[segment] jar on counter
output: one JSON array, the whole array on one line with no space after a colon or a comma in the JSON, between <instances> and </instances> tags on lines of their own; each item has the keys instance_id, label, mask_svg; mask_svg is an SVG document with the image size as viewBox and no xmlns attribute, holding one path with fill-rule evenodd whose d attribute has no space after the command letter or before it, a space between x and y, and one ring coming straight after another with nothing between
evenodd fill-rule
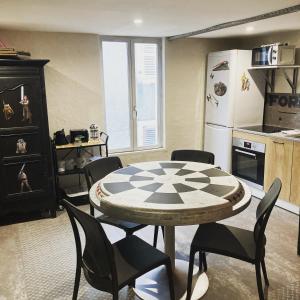
<instances>
[{"instance_id":1,"label":"jar on counter","mask_svg":"<svg viewBox=\"0 0 300 300\"><path fill-rule=\"evenodd\" d=\"M90 138L95 140L98 139L99 139L99 127L95 124L91 124L90 127Z\"/></svg>"}]
</instances>

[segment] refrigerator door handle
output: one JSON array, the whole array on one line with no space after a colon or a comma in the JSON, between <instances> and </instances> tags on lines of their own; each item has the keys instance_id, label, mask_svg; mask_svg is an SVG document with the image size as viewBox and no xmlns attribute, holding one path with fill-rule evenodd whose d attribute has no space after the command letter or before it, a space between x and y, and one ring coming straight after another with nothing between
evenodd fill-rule
<instances>
[{"instance_id":1,"label":"refrigerator door handle","mask_svg":"<svg viewBox=\"0 0 300 300\"><path fill-rule=\"evenodd\" d=\"M224 126L211 123L206 123L207 126L218 130L223 130L229 128L227 129L231 129L233 128Z\"/></svg>"}]
</instances>

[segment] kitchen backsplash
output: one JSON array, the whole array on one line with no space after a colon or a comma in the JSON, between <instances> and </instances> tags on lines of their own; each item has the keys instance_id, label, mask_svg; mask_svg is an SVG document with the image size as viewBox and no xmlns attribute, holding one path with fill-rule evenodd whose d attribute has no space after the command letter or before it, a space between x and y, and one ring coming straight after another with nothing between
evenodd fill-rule
<instances>
[{"instance_id":1,"label":"kitchen backsplash","mask_svg":"<svg viewBox=\"0 0 300 300\"><path fill-rule=\"evenodd\" d=\"M282 93L268 93L266 99L264 115L264 124L269 125L296 129L300 129L300 94Z\"/></svg>"}]
</instances>

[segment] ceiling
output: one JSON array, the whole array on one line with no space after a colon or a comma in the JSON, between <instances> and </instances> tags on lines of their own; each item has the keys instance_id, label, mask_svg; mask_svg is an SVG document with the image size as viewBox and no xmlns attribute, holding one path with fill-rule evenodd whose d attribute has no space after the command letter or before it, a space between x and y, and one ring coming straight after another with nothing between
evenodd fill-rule
<instances>
[{"instance_id":1,"label":"ceiling","mask_svg":"<svg viewBox=\"0 0 300 300\"><path fill-rule=\"evenodd\" d=\"M171 36L201 29L221 23L254 16L283 8L300 4L300 0L246 0L228 0L222 1L216 0L138 0L41 0L0 0L0 28L22 30L93 33L104 35L137 36ZM198 37L220 37L239 36L286 30L300 30L300 12L287 15L208 33ZM134 19L143 19L142 24L134 24Z\"/></svg>"}]
</instances>

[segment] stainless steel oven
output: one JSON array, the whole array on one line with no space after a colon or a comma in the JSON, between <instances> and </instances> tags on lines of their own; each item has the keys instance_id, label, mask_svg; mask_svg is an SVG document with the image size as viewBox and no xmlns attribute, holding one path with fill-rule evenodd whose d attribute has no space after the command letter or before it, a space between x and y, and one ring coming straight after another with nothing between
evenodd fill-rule
<instances>
[{"instance_id":1,"label":"stainless steel oven","mask_svg":"<svg viewBox=\"0 0 300 300\"><path fill-rule=\"evenodd\" d=\"M259 189L263 189L264 173L265 151L266 147L265 144L246 140L238 138L233 138L232 155L232 174L238 177L247 181L251 185Z\"/></svg>"}]
</instances>

